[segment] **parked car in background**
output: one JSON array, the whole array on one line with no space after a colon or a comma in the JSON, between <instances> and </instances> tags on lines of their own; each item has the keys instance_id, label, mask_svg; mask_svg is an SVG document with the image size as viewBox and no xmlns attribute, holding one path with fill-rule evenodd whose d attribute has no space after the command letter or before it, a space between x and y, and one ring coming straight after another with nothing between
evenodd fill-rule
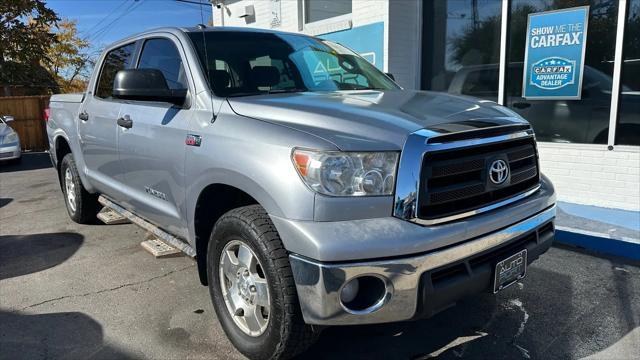
<instances>
[{"instance_id":1,"label":"parked car in background","mask_svg":"<svg viewBox=\"0 0 640 360\"><path fill-rule=\"evenodd\" d=\"M530 100L522 97L523 62L512 62L508 69L508 79L506 91L506 105L530 122L535 130L538 141L606 144L610 119L612 79L609 75L591 66L585 66L582 85L582 100ZM449 93L472 96L493 101L498 100L498 73L499 69L497 64L464 66L454 74L448 90ZM619 142L626 144L640 143L640 117L636 115L640 112L640 93L622 84L620 97L623 105L619 110L620 120L617 129Z\"/></svg>"},{"instance_id":2,"label":"parked car in background","mask_svg":"<svg viewBox=\"0 0 640 360\"><path fill-rule=\"evenodd\" d=\"M463 297L485 291L495 293L523 278L529 264L550 248L554 236L555 192L552 183L540 171L535 136L528 122L514 112L495 103L470 97L402 89L393 80L358 55L336 43L304 35L256 29L202 28L163 28L132 36L105 48L84 94L53 95L50 102L51 116L47 124L51 157L59 176L69 216L79 223L90 223L103 203L159 233L197 261L201 284L208 285L218 320L233 344L246 356L257 359L289 358L306 349L325 326L385 323L428 317L456 303Z\"/></svg>"},{"instance_id":3,"label":"parked car in background","mask_svg":"<svg viewBox=\"0 0 640 360\"><path fill-rule=\"evenodd\" d=\"M9 162L19 162L21 159L21 146L19 137L16 131L9 126L8 123L14 121L13 116L7 115L2 115L0 118L0 162L4 163Z\"/></svg>"}]
</instances>

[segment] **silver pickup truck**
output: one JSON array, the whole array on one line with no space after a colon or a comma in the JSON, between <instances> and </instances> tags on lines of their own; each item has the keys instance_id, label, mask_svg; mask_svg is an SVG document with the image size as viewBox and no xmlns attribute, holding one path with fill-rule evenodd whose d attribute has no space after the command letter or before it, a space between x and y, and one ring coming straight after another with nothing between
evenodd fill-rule
<instances>
[{"instance_id":1,"label":"silver pickup truck","mask_svg":"<svg viewBox=\"0 0 640 360\"><path fill-rule=\"evenodd\" d=\"M217 317L234 345L249 358L289 358L311 345L324 326L396 322L428 317L452 305L462 297L486 291L496 292L525 277L527 266L549 248L554 237L555 195L551 182L540 173L535 137L530 125L517 114L493 102L467 97L404 89L357 54L336 43L303 35L271 31L200 26L193 28L163 28L132 36L109 46L101 56L85 93L52 96L47 126L52 160L56 167L70 218L80 223L93 223L102 199L179 242L178 247L196 259L201 283L208 285Z\"/></svg>"}]
</instances>

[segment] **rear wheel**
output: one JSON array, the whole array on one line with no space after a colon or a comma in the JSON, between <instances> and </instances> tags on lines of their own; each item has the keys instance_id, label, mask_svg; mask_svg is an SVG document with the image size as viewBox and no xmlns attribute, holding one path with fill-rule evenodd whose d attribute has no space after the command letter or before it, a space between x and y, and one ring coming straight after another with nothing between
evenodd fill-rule
<instances>
[{"instance_id":1,"label":"rear wheel","mask_svg":"<svg viewBox=\"0 0 640 360\"><path fill-rule=\"evenodd\" d=\"M210 294L219 320L226 334L237 349L251 359L284 359L292 357L303 351L316 340L318 333L303 321L287 253L272 222L262 207L258 205L252 205L229 211L220 218L213 229L209 242L207 262Z\"/></svg>"},{"instance_id":2,"label":"rear wheel","mask_svg":"<svg viewBox=\"0 0 640 360\"><path fill-rule=\"evenodd\" d=\"M84 224L94 223L96 220L96 216L100 208L98 200L98 195L89 193L83 186L78 173L72 154L68 153L62 160L60 168L60 179L65 200L65 204L70 218L77 223Z\"/></svg>"}]
</instances>

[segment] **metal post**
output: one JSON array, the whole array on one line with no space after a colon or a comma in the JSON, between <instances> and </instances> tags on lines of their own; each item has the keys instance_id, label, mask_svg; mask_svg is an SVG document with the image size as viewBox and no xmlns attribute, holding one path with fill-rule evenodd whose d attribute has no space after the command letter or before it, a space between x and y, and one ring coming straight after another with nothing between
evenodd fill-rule
<instances>
[{"instance_id":1,"label":"metal post","mask_svg":"<svg viewBox=\"0 0 640 360\"><path fill-rule=\"evenodd\" d=\"M623 60L624 31L626 20L627 0L620 0L619 4L617 22L615 50L613 76L613 83L611 93L610 118L609 121L608 144L608 149L613 151L615 140L619 103L619 97L621 81L621 71Z\"/></svg>"},{"instance_id":2,"label":"metal post","mask_svg":"<svg viewBox=\"0 0 640 360\"><path fill-rule=\"evenodd\" d=\"M506 74L508 66L507 62L508 58L507 54L508 48L508 27L510 0L502 0L500 46L499 69L498 98L498 104L505 105Z\"/></svg>"}]
</instances>

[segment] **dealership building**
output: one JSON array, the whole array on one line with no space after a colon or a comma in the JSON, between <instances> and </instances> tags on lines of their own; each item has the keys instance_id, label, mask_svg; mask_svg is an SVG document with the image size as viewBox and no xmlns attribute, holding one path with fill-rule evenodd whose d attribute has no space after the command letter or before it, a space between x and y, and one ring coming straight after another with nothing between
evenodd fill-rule
<instances>
[{"instance_id":1,"label":"dealership building","mask_svg":"<svg viewBox=\"0 0 640 360\"><path fill-rule=\"evenodd\" d=\"M507 106L531 122L538 138L542 171L554 181L561 201L571 205L591 205L585 207L616 209L629 219L640 221L640 0L441 0L435 1L397 0L224 0L214 10L214 26L256 27L314 35L349 47L383 71L392 74L403 88L439 91L479 97ZM571 71L573 65L576 69L568 75L560 73L564 80L536 82L526 69L545 71ZM535 63L532 57L544 45L548 45L546 58ZM583 50L576 52L577 62L571 59L571 43ZM530 96L525 90L537 95L547 85L549 96ZM584 20L571 21L571 16L580 14L583 10ZM567 66L549 67L549 59ZM578 91L571 95L566 92L572 85ZM329 63L318 71L331 71ZM543 24L534 29L534 21ZM545 27L551 32L545 37ZM552 31L567 32L558 35Z\"/></svg>"}]
</instances>

